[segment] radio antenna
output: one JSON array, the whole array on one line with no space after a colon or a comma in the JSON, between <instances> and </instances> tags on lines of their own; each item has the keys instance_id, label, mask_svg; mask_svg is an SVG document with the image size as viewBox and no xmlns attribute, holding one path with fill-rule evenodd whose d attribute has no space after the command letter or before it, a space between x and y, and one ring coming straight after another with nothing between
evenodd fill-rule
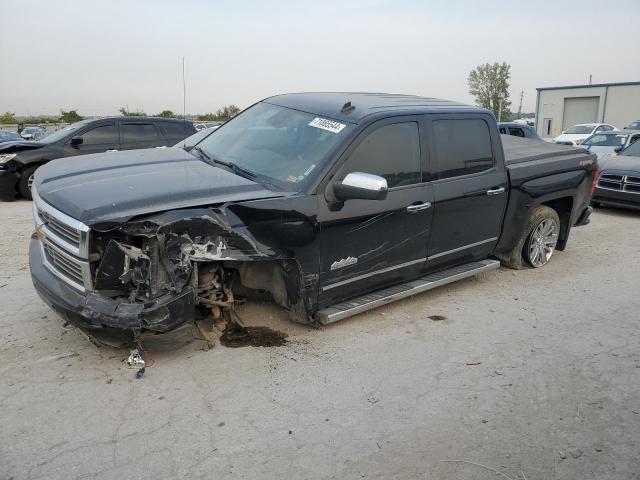
<instances>
[{"instance_id":1,"label":"radio antenna","mask_svg":"<svg viewBox=\"0 0 640 480\"><path fill-rule=\"evenodd\" d=\"M182 59L182 63L183 97L183 128L185 136L187 132L186 119L186 91L185 68L185 58L183 55ZM186 136L183 140L184 142L183 144L186 148Z\"/></svg>"}]
</instances>

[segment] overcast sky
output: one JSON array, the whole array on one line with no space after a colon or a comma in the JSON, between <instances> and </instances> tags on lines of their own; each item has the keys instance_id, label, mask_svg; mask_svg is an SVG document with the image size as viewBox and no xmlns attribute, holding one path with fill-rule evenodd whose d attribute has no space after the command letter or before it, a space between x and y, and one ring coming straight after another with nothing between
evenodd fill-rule
<instances>
[{"instance_id":1,"label":"overcast sky","mask_svg":"<svg viewBox=\"0 0 640 480\"><path fill-rule=\"evenodd\" d=\"M523 89L525 112L535 109L536 87L588 83L590 73L594 83L640 81L640 0L618 0L613 3L587 0L573 1L388 1L381 0L261 1L63 0L0 0L1 38L0 110L23 114L52 114L76 107L82 115L116 114L121 105L153 114L165 109L182 112L182 55L186 60L187 112L209 112L231 102L243 108L272 94L299 91L368 91L416 94L473 103L467 89L467 75L474 67L485 62L506 61L512 65L511 94L515 112Z\"/></svg>"}]
</instances>

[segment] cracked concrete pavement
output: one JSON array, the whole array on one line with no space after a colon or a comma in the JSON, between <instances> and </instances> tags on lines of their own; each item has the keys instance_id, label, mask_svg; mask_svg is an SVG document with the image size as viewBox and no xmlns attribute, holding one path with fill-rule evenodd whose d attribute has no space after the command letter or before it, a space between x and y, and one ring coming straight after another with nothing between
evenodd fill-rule
<instances>
[{"instance_id":1,"label":"cracked concrete pavement","mask_svg":"<svg viewBox=\"0 0 640 480\"><path fill-rule=\"evenodd\" d=\"M0 349L0 479L240 478L353 479L497 479L492 467L512 479L640 479L640 297L638 293L640 254L640 214L606 209L596 211L590 226L574 229L568 248L543 269L519 271L500 269L316 330L287 323L279 310L269 305L245 305L240 316L251 325L266 325L289 334L289 343L283 347L230 349L219 345L206 352L198 339L176 350L152 349L154 362L140 381L123 364L127 351L92 346L76 329L68 327L38 298L31 284L27 261L28 238L32 230L29 201L0 205L0 332L4 341Z\"/></svg>"}]
</instances>

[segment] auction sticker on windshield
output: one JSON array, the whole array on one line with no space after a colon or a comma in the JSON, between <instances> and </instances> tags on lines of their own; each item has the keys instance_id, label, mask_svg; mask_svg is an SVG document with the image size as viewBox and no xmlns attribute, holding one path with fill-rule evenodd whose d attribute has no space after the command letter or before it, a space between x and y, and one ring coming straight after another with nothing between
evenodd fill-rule
<instances>
[{"instance_id":1,"label":"auction sticker on windshield","mask_svg":"<svg viewBox=\"0 0 640 480\"><path fill-rule=\"evenodd\" d=\"M307 125L314 127L326 130L335 133L339 133L346 125L338 122L318 117L317 117Z\"/></svg>"}]
</instances>

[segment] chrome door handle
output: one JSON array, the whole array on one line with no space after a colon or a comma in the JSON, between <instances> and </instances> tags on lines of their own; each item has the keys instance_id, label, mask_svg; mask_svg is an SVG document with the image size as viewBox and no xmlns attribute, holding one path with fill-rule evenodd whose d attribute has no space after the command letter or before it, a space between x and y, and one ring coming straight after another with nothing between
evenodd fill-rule
<instances>
[{"instance_id":1,"label":"chrome door handle","mask_svg":"<svg viewBox=\"0 0 640 480\"><path fill-rule=\"evenodd\" d=\"M501 194L505 192L505 187L499 187L501 188L491 189L486 191L486 194L489 195L497 195Z\"/></svg>"},{"instance_id":2,"label":"chrome door handle","mask_svg":"<svg viewBox=\"0 0 640 480\"><path fill-rule=\"evenodd\" d=\"M425 202L423 203L410 205L406 207L406 210L411 213L413 213L424 210L428 209L432 206L430 202Z\"/></svg>"}]
</instances>

